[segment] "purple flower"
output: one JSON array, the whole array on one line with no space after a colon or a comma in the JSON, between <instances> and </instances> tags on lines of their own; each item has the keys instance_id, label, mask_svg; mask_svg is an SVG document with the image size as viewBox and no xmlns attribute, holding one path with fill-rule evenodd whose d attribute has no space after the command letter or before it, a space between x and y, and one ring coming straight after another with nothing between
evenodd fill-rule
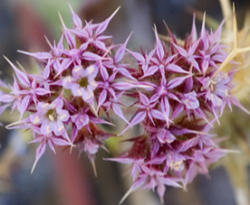
<instances>
[{"instance_id":1,"label":"purple flower","mask_svg":"<svg viewBox=\"0 0 250 205\"><path fill-rule=\"evenodd\" d=\"M119 116L127 123L120 135L137 124L141 126L144 134L124 141L131 142L131 148L126 151L118 157L109 160L131 165L132 186L122 200L131 192L137 189L156 189L162 201L165 190L165 185L176 187L186 187L198 173L208 174L207 166L216 161L225 154L226 150L220 149L210 132L213 124L221 116L226 105L231 109L231 103L247 111L231 93L233 86L232 82L235 69L226 74L219 69L219 64L225 64L227 56L220 41L222 23L216 32L206 32L204 20L200 36L197 35L194 16L191 34L187 36L183 44L178 42L169 30L170 43L161 42L155 27L156 46L149 52L136 53L126 48L130 35L123 44L116 45L111 43L111 36L104 36L103 33L119 8L108 18L100 23L87 22L83 23L70 6L74 27L71 29L66 27L61 17L63 33L59 42L53 45L48 41L51 50L47 52L32 53L21 51L20 52L31 56L41 62L42 69L40 75L30 75L23 69L19 69L6 58L15 72L14 82L10 93L0 92L0 114L11 104L12 111L17 109L21 116L19 121L6 126L10 129L19 128L28 129L32 131L34 138L33 142L39 142L34 165L32 171L48 145L55 152L54 145L76 147L81 152L86 152L96 173L94 162L95 155L99 148L106 149L103 142L112 135L98 128L98 124L113 124L103 118L110 119L112 114ZM125 117L121 107L129 106L138 108L128 121ZM126 58L126 51L134 58L133 65L129 64ZM29 117L21 119L24 113ZM66 40L67 46L62 46Z\"/></svg>"},{"instance_id":2,"label":"purple flower","mask_svg":"<svg viewBox=\"0 0 250 205\"><path fill-rule=\"evenodd\" d=\"M72 115L71 118L72 121L76 126L78 130L82 129L83 127L89 124L89 116L85 113L77 113L79 114Z\"/></svg>"},{"instance_id":3,"label":"purple flower","mask_svg":"<svg viewBox=\"0 0 250 205\"><path fill-rule=\"evenodd\" d=\"M96 66L92 65L85 69L83 67L79 66L75 66L72 72L72 76L65 77L62 84L64 88L69 89L71 89L72 94L75 96L80 96L86 102L90 104L92 104L94 99L94 95L93 91L96 89L97 85L96 81L95 83L95 78L97 74L98 70Z\"/></svg>"},{"instance_id":4,"label":"purple flower","mask_svg":"<svg viewBox=\"0 0 250 205\"><path fill-rule=\"evenodd\" d=\"M163 114L157 109L155 109L157 104L158 104L157 99L153 99L155 98L149 100L145 94L138 92L139 93L139 97L140 103L136 104L136 105L139 109L135 115L133 117L130 122L130 123L119 135L123 134L126 130L137 124L141 122L145 119L149 119L153 125L154 123L155 125L154 118L160 120L165 120L165 118Z\"/></svg>"},{"instance_id":5,"label":"purple flower","mask_svg":"<svg viewBox=\"0 0 250 205\"><path fill-rule=\"evenodd\" d=\"M213 103L213 106L218 107L222 106L222 101L224 96L227 95L229 89L228 84L230 80L230 78L225 74L221 72L212 79L211 79L208 77L206 78L202 81L205 89L207 89L207 92L205 97Z\"/></svg>"},{"instance_id":6,"label":"purple flower","mask_svg":"<svg viewBox=\"0 0 250 205\"><path fill-rule=\"evenodd\" d=\"M72 36L71 32L77 36L78 38L83 40L83 42L80 47L80 50L84 50L91 45L93 45L97 48L105 52L107 51L104 41L105 40L111 37L101 35L106 29L109 23L119 9L119 7L111 16L101 23L98 24L86 23L85 27L82 28L82 24L80 19L71 8L71 11L75 28L73 29L67 29L63 22L64 31L64 35L67 41L71 48L76 47L76 42L74 42L74 38Z\"/></svg>"},{"instance_id":7,"label":"purple flower","mask_svg":"<svg viewBox=\"0 0 250 205\"><path fill-rule=\"evenodd\" d=\"M45 136L40 134L39 134L35 136L35 138L29 143L40 143L38 147L37 148L36 152L36 156L34 164L31 171L32 174L38 161L44 153L46 148L47 143L48 144L51 150L56 154L54 146L56 145L63 146L70 146L71 144L63 138L59 136L56 136L52 134L46 135Z\"/></svg>"},{"instance_id":8,"label":"purple flower","mask_svg":"<svg viewBox=\"0 0 250 205\"><path fill-rule=\"evenodd\" d=\"M195 55L195 53L197 50L199 43L200 43L198 39L196 42L191 45L190 46L186 51L184 48L183 48L173 43L174 46L178 54L194 67L199 73L200 71L200 66L198 65L197 58L199 58L199 56L197 55Z\"/></svg>"},{"instance_id":9,"label":"purple flower","mask_svg":"<svg viewBox=\"0 0 250 205\"><path fill-rule=\"evenodd\" d=\"M103 144L103 141L112 135L99 129L95 124L89 122L88 127L84 127L80 130L78 132L76 137L74 141L74 144L79 148L80 152L86 152L93 166L93 168L96 175L96 171L95 167L94 162L95 155L100 147L106 150L106 149Z\"/></svg>"},{"instance_id":10,"label":"purple flower","mask_svg":"<svg viewBox=\"0 0 250 205\"><path fill-rule=\"evenodd\" d=\"M144 74L146 73L150 64L150 60L151 61L154 54L155 54L155 50L152 50L148 55L147 53L142 55L142 54L128 50L129 53L138 61L138 65L142 68Z\"/></svg>"},{"instance_id":11,"label":"purple flower","mask_svg":"<svg viewBox=\"0 0 250 205\"><path fill-rule=\"evenodd\" d=\"M191 91L193 92L183 94L181 98L181 100L188 110L189 109L195 109L199 107L199 102L197 98L197 93L196 95L195 91Z\"/></svg>"},{"instance_id":12,"label":"purple flower","mask_svg":"<svg viewBox=\"0 0 250 205\"><path fill-rule=\"evenodd\" d=\"M68 111L63 109L63 100L59 98L58 98L51 103L49 103L39 102L36 107L37 112L33 114L30 115L30 119L31 123L35 126L40 126L40 130L41 134L46 135L44 136L51 134L52 132L57 136L63 136L70 141L67 134L64 123L66 123L69 119L69 115Z\"/></svg>"},{"instance_id":13,"label":"purple flower","mask_svg":"<svg viewBox=\"0 0 250 205\"><path fill-rule=\"evenodd\" d=\"M14 110L16 106L17 107L19 112L20 112L20 119L21 119L23 115L28 108L32 103L32 99L35 104L38 102L38 98L39 96L43 96L51 93L52 92L41 87L40 86L37 78L27 74L27 73L20 70L5 57L6 61L7 60L14 70L17 77L17 80L14 76L14 84L12 88L11 86L11 95L5 94L7 95L3 95L0 101L5 102L14 102L12 110L13 108Z\"/></svg>"}]
</instances>

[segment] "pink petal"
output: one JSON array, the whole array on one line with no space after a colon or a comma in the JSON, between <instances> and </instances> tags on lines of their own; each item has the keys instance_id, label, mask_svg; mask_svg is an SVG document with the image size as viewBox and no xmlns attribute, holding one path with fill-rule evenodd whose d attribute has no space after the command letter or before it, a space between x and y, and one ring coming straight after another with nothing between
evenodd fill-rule
<instances>
[{"instance_id":1,"label":"pink petal","mask_svg":"<svg viewBox=\"0 0 250 205\"><path fill-rule=\"evenodd\" d=\"M92 61L97 61L101 59L102 57L98 55L91 52L86 51L86 52L83 53L82 56L85 60Z\"/></svg>"},{"instance_id":2,"label":"pink petal","mask_svg":"<svg viewBox=\"0 0 250 205\"><path fill-rule=\"evenodd\" d=\"M38 161L44 153L46 148L46 146L45 142L41 142L41 143L38 147L36 151L36 156L34 164L32 168L31 173L33 172L36 165Z\"/></svg>"},{"instance_id":3,"label":"pink petal","mask_svg":"<svg viewBox=\"0 0 250 205\"><path fill-rule=\"evenodd\" d=\"M24 51L18 50L18 52L31 56L39 60L46 60L52 58L52 55L48 52L40 52L32 53Z\"/></svg>"},{"instance_id":4,"label":"pink petal","mask_svg":"<svg viewBox=\"0 0 250 205\"><path fill-rule=\"evenodd\" d=\"M70 8L73 19L74 26L78 28L82 28L82 22L80 18L79 18L73 10L69 2L68 3L68 4Z\"/></svg>"},{"instance_id":5,"label":"pink petal","mask_svg":"<svg viewBox=\"0 0 250 205\"><path fill-rule=\"evenodd\" d=\"M22 118L23 115L25 111L26 111L30 101L31 96L25 96L22 101L21 105L18 110L19 110L20 114L20 118Z\"/></svg>"},{"instance_id":6,"label":"pink petal","mask_svg":"<svg viewBox=\"0 0 250 205\"><path fill-rule=\"evenodd\" d=\"M140 63L145 62L145 58L139 53L128 50L129 53Z\"/></svg>"},{"instance_id":7,"label":"pink petal","mask_svg":"<svg viewBox=\"0 0 250 205\"><path fill-rule=\"evenodd\" d=\"M189 56L192 56L195 52L200 42L199 40L197 41L189 48L188 53Z\"/></svg>"},{"instance_id":8,"label":"pink petal","mask_svg":"<svg viewBox=\"0 0 250 205\"><path fill-rule=\"evenodd\" d=\"M175 187L179 187L180 189L181 185L180 185L176 182L175 181L175 180L169 177L167 178L159 178L161 182L162 183L169 186Z\"/></svg>"},{"instance_id":9,"label":"pink petal","mask_svg":"<svg viewBox=\"0 0 250 205\"><path fill-rule=\"evenodd\" d=\"M192 147L193 147L198 144L199 140L199 138L195 137L194 138L187 140L182 143L181 142L181 147L177 150L180 152L184 152L191 148Z\"/></svg>"},{"instance_id":10,"label":"pink petal","mask_svg":"<svg viewBox=\"0 0 250 205\"><path fill-rule=\"evenodd\" d=\"M108 80L109 76L109 75L106 68L101 64L100 67L100 72L104 81Z\"/></svg>"},{"instance_id":11,"label":"pink petal","mask_svg":"<svg viewBox=\"0 0 250 205\"><path fill-rule=\"evenodd\" d=\"M26 87L30 87L30 82L27 75L21 71L11 62L5 57L5 58L12 67L14 70L18 79L20 82L20 83Z\"/></svg>"},{"instance_id":12,"label":"pink petal","mask_svg":"<svg viewBox=\"0 0 250 205\"><path fill-rule=\"evenodd\" d=\"M165 120L163 113L158 110L153 109L152 111L151 109L151 112L154 118L161 120Z\"/></svg>"},{"instance_id":13,"label":"pink petal","mask_svg":"<svg viewBox=\"0 0 250 205\"><path fill-rule=\"evenodd\" d=\"M103 104L105 101L107 97L107 93L106 89L103 89L99 96L98 103L97 111L98 109L99 111L99 109Z\"/></svg>"},{"instance_id":14,"label":"pink petal","mask_svg":"<svg viewBox=\"0 0 250 205\"><path fill-rule=\"evenodd\" d=\"M168 82L168 89L171 89L176 87L183 83L183 81L187 79L187 77L188 77L190 76L185 76L183 77L178 77L174 78Z\"/></svg>"},{"instance_id":15,"label":"pink petal","mask_svg":"<svg viewBox=\"0 0 250 205\"><path fill-rule=\"evenodd\" d=\"M15 99L15 97L11 95L5 94L4 95L0 95L0 102L8 103L14 101Z\"/></svg>"},{"instance_id":16,"label":"pink petal","mask_svg":"<svg viewBox=\"0 0 250 205\"><path fill-rule=\"evenodd\" d=\"M123 45L116 51L115 58L115 62L118 63L123 58L126 48L128 42L132 34L132 32L128 37Z\"/></svg>"},{"instance_id":17,"label":"pink petal","mask_svg":"<svg viewBox=\"0 0 250 205\"><path fill-rule=\"evenodd\" d=\"M197 173L197 168L194 162L193 162L191 163L190 163L189 167L186 172L185 181L185 185L191 182L192 182L192 181L196 175Z\"/></svg>"},{"instance_id":18,"label":"pink petal","mask_svg":"<svg viewBox=\"0 0 250 205\"><path fill-rule=\"evenodd\" d=\"M195 42L197 39L197 31L195 23L195 12L193 15L193 22L192 27L191 34L190 34L192 38L192 42Z\"/></svg>"},{"instance_id":19,"label":"pink petal","mask_svg":"<svg viewBox=\"0 0 250 205\"><path fill-rule=\"evenodd\" d=\"M163 184L159 184L161 185L158 185L157 190L157 192L160 198L161 204L165 204L164 203L163 197L166 189L164 185Z\"/></svg>"},{"instance_id":20,"label":"pink petal","mask_svg":"<svg viewBox=\"0 0 250 205\"><path fill-rule=\"evenodd\" d=\"M50 138L48 141L48 144L50 148L54 153L55 155L56 153L53 142L52 142Z\"/></svg>"},{"instance_id":21,"label":"pink petal","mask_svg":"<svg viewBox=\"0 0 250 205\"><path fill-rule=\"evenodd\" d=\"M69 142L63 139L58 138L54 137L52 139L51 137L51 142L52 140L54 144L61 146L68 146L71 144Z\"/></svg>"},{"instance_id":22,"label":"pink petal","mask_svg":"<svg viewBox=\"0 0 250 205\"><path fill-rule=\"evenodd\" d=\"M130 79L135 80L137 80L133 77L132 76L128 70L126 68L118 67L118 72L120 73L124 76Z\"/></svg>"},{"instance_id":23,"label":"pink petal","mask_svg":"<svg viewBox=\"0 0 250 205\"><path fill-rule=\"evenodd\" d=\"M167 97L163 97L160 104L161 109L165 117L168 119L170 112L170 107L169 102Z\"/></svg>"},{"instance_id":24,"label":"pink petal","mask_svg":"<svg viewBox=\"0 0 250 205\"><path fill-rule=\"evenodd\" d=\"M119 90L126 90L136 87L136 85L134 85L128 82L116 82L118 83L113 83L113 87Z\"/></svg>"},{"instance_id":25,"label":"pink petal","mask_svg":"<svg viewBox=\"0 0 250 205\"><path fill-rule=\"evenodd\" d=\"M161 61L162 59L163 61L164 55L164 49L162 43L159 38L157 32L156 27L155 25L154 33L155 31L156 43L156 51L157 55Z\"/></svg>"},{"instance_id":26,"label":"pink petal","mask_svg":"<svg viewBox=\"0 0 250 205\"><path fill-rule=\"evenodd\" d=\"M173 43L174 46L177 51L181 56L186 57L188 56L187 51L181 47Z\"/></svg>"},{"instance_id":27,"label":"pink petal","mask_svg":"<svg viewBox=\"0 0 250 205\"><path fill-rule=\"evenodd\" d=\"M169 70L170 70L174 72L181 73L189 73L189 72L182 69L181 67L174 64L171 64L167 65L166 69Z\"/></svg>"},{"instance_id":28,"label":"pink petal","mask_svg":"<svg viewBox=\"0 0 250 205\"><path fill-rule=\"evenodd\" d=\"M141 103L146 106L149 105L149 100L146 95L145 95L142 93L138 91Z\"/></svg>"},{"instance_id":29,"label":"pink petal","mask_svg":"<svg viewBox=\"0 0 250 205\"><path fill-rule=\"evenodd\" d=\"M141 122L145 119L146 115L146 112L142 111L137 113L136 113L130 122L130 123L119 135L119 136L121 135L130 128L137 124Z\"/></svg>"},{"instance_id":30,"label":"pink petal","mask_svg":"<svg viewBox=\"0 0 250 205\"><path fill-rule=\"evenodd\" d=\"M107 19L103 22L99 24L96 30L95 35L98 36L103 33L106 29L109 23L114 16L118 11L120 8L119 6L114 13Z\"/></svg>"},{"instance_id":31,"label":"pink petal","mask_svg":"<svg viewBox=\"0 0 250 205\"><path fill-rule=\"evenodd\" d=\"M128 125L129 123L126 118L125 118L121 109L119 106L119 105L113 103L112 106L112 108L115 114L125 121Z\"/></svg>"},{"instance_id":32,"label":"pink petal","mask_svg":"<svg viewBox=\"0 0 250 205\"><path fill-rule=\"evenodd\" d=\"M159 69L159 67L157 66L150 66L145 72L144 70L144 75L140 78L144 78L145 77L154 75Z\"/></svg>"}]
</instances>

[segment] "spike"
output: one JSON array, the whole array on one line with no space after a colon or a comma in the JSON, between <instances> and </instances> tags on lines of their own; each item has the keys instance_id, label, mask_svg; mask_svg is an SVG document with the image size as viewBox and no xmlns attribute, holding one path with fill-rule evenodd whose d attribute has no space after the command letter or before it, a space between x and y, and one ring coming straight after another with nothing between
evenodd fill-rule
<instances>
[{"instance_id":1,"label":"spike","mask_svg":"<svg viewBox=\"0 0 250 205\"><path fill-rule=\"evenodd\" d=\"M17 61L16 62L21 69L22 69L25 74L27 74L27 73L23 66Z\"/></svg>"},{"instance_id":2,"label":"spike","mask_svg":"<svg viewBox=\"0 0 250 205\"><path fill-rule=\"evenodd\" d=\"M66 29L66 27L61 15L59 11L58 10L58 14L61 22L64 29Z\"/></svg>"},{"instance_id":3,"label":"spike","mask_svg":"<svg viewBox=\"0 0 250 205\"><path fill-rule=\"evenodd\" d=\"M193 15L193 16L192 31L191 29L192 43L194 43L197 39L197 31L195 23L195 12Z\"/></svg>"},{"instance_id":4,"label":"spike","mask_svg":"<svg viewBox=\"0 0 250 205\"><path fill-rule=\"evenodd\" d=\"M238 49L238 30L236 16L235 9L235 5L233 2L233 26L234 40L234 49Z\"/></svg>"},{"instance_id":5,"label":"spike","mask_svg":"<svg viewBox=\"0 0 250 205\"><path fill-rule=\"evenodd\" d=\"M219 0L220 2L221 7L223 15L224 18L228 18L232 16L232 12L230 2L229 0ZM231 31L233 27L232 23L230 21L226 21L226 25L225 23L226 29L227 31Z\"/></svg>"},{"instance_id":6,"label":"spike","mask_svg":"<svg viewBox=\"0 0 250 205\"><path fill-rule=\"evenodd\" d=\"M97 173L95 163L93 159L91 159L91 162L93 169L95 177L97 177Z\"/></svg>"},{"instance_id":7,"label":"spike","mask_svg":"<svg viewBox=\"0 0 250 205\"><path fill-rule=\"evenodd\" d=\"M130 188L120 201L119 204L122 204L125 199L134 191L132 190L134 189Z\"/></svg>"},{"instance_id":8,"label":"spike","mask_svg":"<svg viewBox=\"0 0 250 205\"><path fill-rule=\"evenodd\" d=\"M201 35L202 37L205 33L205 28L206 16L206 12L204 12L203 16L202 27L201 31Z\"/></svg>"},{"instance_id":9,"label":"spike","mask_svg":"<svg viewBox=\"0 0 250 205\"><path fill-rule=\"evenodd\" d=\"M45 36L46 41L51 49L54 47L52 45L46 36L44 34L44 38Z\"/></svg>"},{"instance_id":10,"label":"spike","mask_svg":"<svg viewBox=\"0 0 250 205\"><path fill-rule=\"evenodd\" d=\"M165 21L164 19L163 22L169 34L171 39L172 39L175 44L177 44L177 42L175 38L171 32L166 22Z\"/></svg>"},{"instance_id":11,"label":"spike","mask_svg":"<svg viewBox=\"0 0 250 205\"><path fill-rule=\"evenodd\" d=\"M30 174L32 174L35 168L38 161L36 160L33 165L31 170Z\"/></svg>"}]
</instances>

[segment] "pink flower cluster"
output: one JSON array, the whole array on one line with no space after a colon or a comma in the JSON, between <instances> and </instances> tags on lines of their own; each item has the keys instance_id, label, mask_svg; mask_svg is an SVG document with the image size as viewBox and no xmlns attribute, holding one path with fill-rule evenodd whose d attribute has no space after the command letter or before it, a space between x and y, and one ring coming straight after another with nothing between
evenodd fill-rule
<instances>
[{"instance_id":1,"label":"pink flower cluster","mask_svg":"<svg viewBox=\"0 0 250 205\"><path fill-rule=\"evenodd\" d=\"M74 28L70 29L65 26L63 22L63 34L58 44L51 45L49 41L48 42L51 48L50 52L31 53L20 51L20 52L31 56L41 63L42 66L41 75L30 75L24 70L20 70L7 59L15 71L16 76L13 87L11 87L11 93L2 95L0 101L7 103L13 101L12 110L17 109L20 114L20 120L16 123L9 125L8 128L15 128L19 127L29 129L33 132L34 140L31 142L39 142L40 144L37 149L34 167L39 159L43 154L47 144L55 152L54 145L78 147L81 151L85 151L93 163L94 157L99 147L103 147L103 140L112 135L99 129L96 124L112 124L99 116L99 110L103 109L107 114L110 109L118 116L126 121L121 109L119 100L123 92L120 91L119 81L130 78L133 78L126 68L127 65L121 63L126 47L127 40L124 45L119 46L108 43L112 37L102 35L115 13L102 23L96 24L88 23L83 27L80 19L70 7L73 18ZM25 112L29 113L28 117L22 119ZM66 42L68 48L64 48L64 41Z\"/></svg>"},{"instance_id":2,"label":"pink flower cluster","mask_svg":"<svg viewBox=\"0 0 250 205\"><path fill-rule=\"evenodd\" d=\"M170 41L169 45L164 44L159 38L155 27L156 44L152 51L139 53L125 49L129 38L121 45L111 45L111 37L102 35L116 12L103 22L96 24L87 21L83 27L81 20L70 7L73 18L74 28L69 30L63 23L63 34L58 44L49 44L52 51L37 53L20 52L33 57L40 62L43 68L40 75L31 75L24 70L20 70L7 59L15 71L14 83L10 93L1 93L0 102L12 103L12 110L18 109L21 120L8 126L8 128L21 128L30 129L33 133L34 138L32 142L39 142L34 166L43 154L47 144L55 152L54 145L77 147L82 151L86 152L93 163L96 152L100 147L104 148L103 141L112 135L103 131L95 125L100 124L113 124L100 116L100 110L104 110L109 120L110 109L128 124L120 134L138 124L143 128L143 133L128 140L132 143L131 148L119 157L110 160L132 165L131 172L133 183L128 193L137 189L156 189L162 201L166 185L185 188L187 183L191 182L197 173L208 174L207 166L216 161L225 154L226 150L220 149L209 133L215 121L221 116L226 105L234 104L244 109L235 97L231 95L232 81L235 70L228 73L221 72L218 67L227 57L220 42L221 25L216 32L209 32L205 30L204 22L199 38L198 38L194 21L191 33L185 40L183 45L179 45L176 38L170 33ZM120 99L125 96L135 99L133 105L138 109L128 123L121 109L122 103ZM136 67L122 63L125 52L137 63ZM64 42L68 45L65 49Z\"/></svg>"},{"instance_id":3,"label":"pink flower cluster","mask_svg":"<svg viewBox=\"0 0 250 205\"><path fill-rule=\"evenodd\" d=\"M118 157L110 160L132 165L131 174L133 179L133 183L128 194L138 188L147 189L155 189L157 186L157 190L162 202L165 189L165 185L186 188L186 184L191 182L197 173L208 174L207 166L222 157L227 151L219 148L209 131L213 127L213 123L221 116L226 105L231 108L231 103L245 110L239 102L230 92L233 86L232 81L233 75L235 71L225 73L219 70L219 66L226 58L228 54L223 51L223 46L220 42L220 38L222 23L217 31L209 33L205 29L204 23L199 37L198 38L194 18L191 34L185 38L184 45L178 45L176 38L170 33L170 42L168 46L161 42L155 29L156 44L154 49L148 53L141 54L136 52L128 51L137 61L138 67L132 74L134 78L139 79L140 85L147 85L147 90L140 88L130 95L136 99L135 105L138 109L130 121L130 124L124 129L122 133L133 126L139 123L144 129L144 133L137 137L130 139L133 144L130 150Z\"/></svg>"}]
</instances>

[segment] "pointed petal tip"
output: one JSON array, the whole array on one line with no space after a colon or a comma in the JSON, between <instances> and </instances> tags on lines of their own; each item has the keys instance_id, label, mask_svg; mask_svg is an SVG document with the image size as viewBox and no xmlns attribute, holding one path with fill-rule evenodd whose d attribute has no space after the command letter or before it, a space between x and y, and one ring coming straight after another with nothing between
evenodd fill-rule
<instances>
[{"instance_id":1,"label":"pointed petal tip","mask_svg":"<svg viewBox=\"0 0 250 205\"><path fill-rule=\"evenodd\" d=\"M154 26L154 31L157 32L157 28L155 23Z\"/></svg>"},{"instance_id":2,"label":"pointed petal tip","mask_svg":"<svg viewBox=\"0 0 250 205\"><path fill-rule=\"evenodd\" d=\"M35 168L37 163L37 161L35 161L32 167L30 174L33 174Z\"/></svg>"},{"instance_id":3,"label":"pointed petal tip","mask_svg":"<svg viewBox=\"0 0 250 205\"><path fill-rule=\"evenodd\" d=\"M94 160L92 159L91 158L91 162L94 173L95 177L97 177L97 172Z\"/></svg>"},{"instance_id":4,"label":"pointed petal tip","mask_svg":"<svg viewBox=\"0 0 250 205\"><path fill-rule=\"evenodd\" d=\"M58 10L58 14L63 27L65 30L66 27L63 20L61 15L59 11Z\"/></svg>"},{"instance_id":5,"label":"pointed petal tip","mask_svg":"<svg viewBox=\"0 0 250 205\"><path fill-rule=\"evenodd\" d=\"M120 137L125 131L123 130L123 131L116 136Z\"/></svg>"},{"instance_id":6,"label":"pointed petal tip","mask_svg":"<svg viewBox=\"0 0 250 205\"><path fill-rule=\"evenodd\" d=\"M165 20L163 20L164 26L166 27L167 31L169 34L172 40L173 36L174 37L172 33Z\"/></svg>"},{"instance_id":7,"label":"pointed petal tip","mask_svg":"<svg viewBox=\"0 0 250 205\"><path fill-rule=\"evenodd\" d=\"M241 154L243 153L239 150L223 149L222 151L226 153L240 154Z\"/></svg>"},{"instance_id":8,"label":"pointed petal tip","mask_svg":"<svg viewBox=\"0 0 250 205\"><path fill-rule=\"evenodd\" d=\"M68 5L70 8L70 10L73 10L69 1L67 1Z\"/></svg>"},{"instance_id":9,"label":"pointed petal tip","mask_svg":"<svg viewBox=\"0 0 250 205\"><path fill-rule=\"evenodd\" d=\"M17 52L27 55L32 56L32 53L25 51L21 50L17 50Z\"/></svg>"},{"instance_id":10,"label":"pointed petal tip","mask_svg":"<svg viewBox=\"0 0 250 205\"><path fill-rule=\"evenodd\" d=\"M233 13L235 16L235 3L233 1L232 5Z\"/></svg>"},{"instance_id":11,"label":"pointed petal tip","mask_svg":"<svg viewBox=\"0 0 250 205\"><path fill-rule=\"evenodd\" d=\"M73 145L71 141L69 142L70 144L70 153L71 155L74 147L75 147L74 143Z\"/></svg>"},{"instance_id":12,"label":"pointed petal tip","mask_svg":"<svg viewBox=\"0 0 250 205\"><path fill-rule=\"evenodd\" d=\"M45 37L46 41L51 49L54 47L52 45L46 36L44 34L44 39Z\"/></svg>"},{"instance_id":13,"label":"pointed petal tip","mask_svg":"<svg viewBox=\"0 0 250 205\"><path fill-rule=\"evenodd\" d=\"M205 33L205 28L206 14L206 10L203 15L202 27L201 31L201 35L202 37Z\"/></svg>"},{"instance_id":14,"label":"pointed petal tip","mask_svg":"<svg viewBox=\"0 0 250 205\"><path fill-rule=\"evenodd\" d=\"M129 40L131 37L133 33L133 31L131 31L124 44L126 45Z\"/></svg>"},{"instance_id":15,"label":"pointed petal tip","mask_svg":"<svg viewBox=\"0 0 250 205\"><path fill-rule=\"evenodd\" d=\"M111 15L111 16L106 19L107 20L109 21L114 17L121 7L120 5Z\"/></svg>"},{"instance_id":16,"label":"pointed petal tip","mask_svg":"<svg viewBox=\"0 0 250 205\"><path fill-rule=\"evenodd\" d=\"M4 55L3 54L4 59L11 65L12 65L11 61Z\"/></svg>"},{"instance_id":17,"label":"pointed petal tip","mask_svg":"<svg viewBox=\"0 0 250 205\"><path fill-rule=\"evenodd\" d=\"M120 201L119 204L122 204L127 197L134 191L132 190L134 189L130 188Z\"/></svg>"},{"instance_id":18,"label":"pointed petal tip","mask_svg":"<svg viewBox=\"0 0 250 205\"><path fill-rule=\"evenodd\" d=\"M121 7L120 5L113 13L111 16L113 17L120 9Z\"/></svg>"}]
</instances>

